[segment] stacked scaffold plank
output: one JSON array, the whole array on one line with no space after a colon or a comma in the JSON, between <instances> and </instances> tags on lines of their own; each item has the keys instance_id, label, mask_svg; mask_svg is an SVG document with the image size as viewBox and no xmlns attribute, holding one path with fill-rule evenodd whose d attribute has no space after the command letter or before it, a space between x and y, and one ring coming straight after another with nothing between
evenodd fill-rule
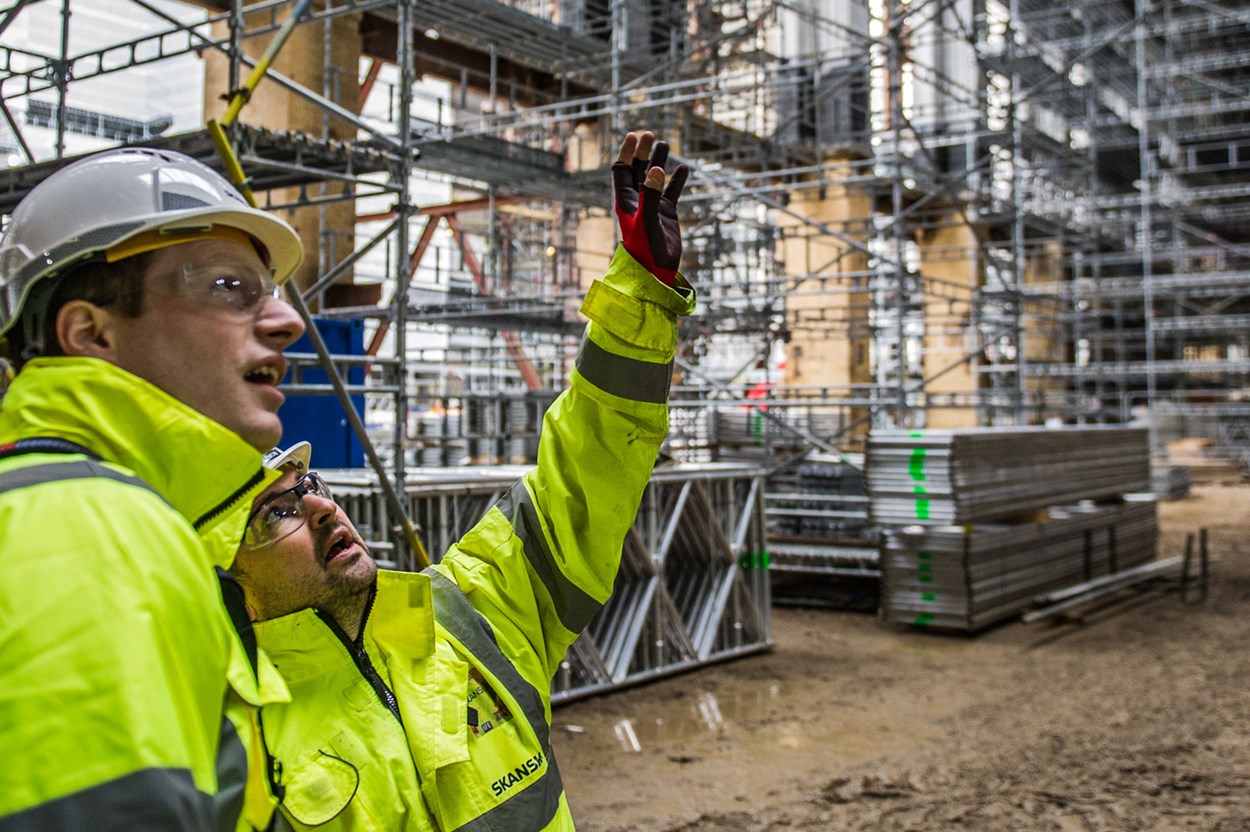
<instances>
[{"instance_id":1,"label":"stacked scaffold plank","mask_svg":"<svg viewBox=\"0 0 1250 832\"><path fill-rule=\"evenodd\" d=\"M1162 500L1177 500L1185 498L1190 492L1191 484L1190 469L1186 465L1161 462L1157 460L1152 464L1152 492Z\"/></svg>"},{"instance_id":2,"label":"stacked scaffold plank","mask_svg":"<svg viewBox=\"0 0 1250 832\"><path fill-rule=\"evenodd\" d=\"M868 440L866 470L871 515L877 524L965 524L1003 519L1052 506L1151 490L1150 455L1146 429L1109 427L1027 428L891 431L872 432Z\"/></svg>"},{"instance_id":3,"label":"stacked scaffold plank","mask_svg":"<svg viewBox=\"0 0 1250 832\"><path fill-rule=\"evenodd\" d=\"M1151 493L1148 432L1138 428L1074 427L1070 428L1001 428L875 432L868 439L866 470L871 515L882 531L882 604L887 621L936 629L971 632L1019 614L1040 594L1153 560L1158 537L1156 499Z\"/></svg>"},{"instance_id":4,"label":"stacked scaffold plank","mask_svg":"<svg viewBox=\"0 0 1250 832\"><path fill-rule=\"evenodd\" d=\"M637 519L623 543L622 562L612 597L569 651L553 683L553 701L560 702L623 687L679 671L766 649L771 646L770 591L765 536L763 470L752 465L705 463L657 468L645 492ZM405 489L410 518L418 527L424 545L435 561L503 496L528 468L511 465L409 470ZM373 550L389 567L411 567L385 540L390 523L385 500L371 470L321 471Z\"/></svg>"},{"instance_id":5,"label":"stacked scaffold plank","mask_svg":"<svg viewBox=\"0 0 1250 832\"><path fill-rule=\"evenodd\" d=\"M827 436L837 434L845 428L846 416L839 410L823 410L807 407L765 411L748 407L737 406L710 411L710 418L708 442L717 449L719 459L734 458L769 459L775 453L800 450L806 447L805 435Z\"/></svg>"},{"instance_id":6,"label":"stacked scaffold plank","mask_svg":"<svg viewBox=\"0 0 1250 832\"><path fill-rule=\"evenodd\" d=\"M1158 533L1155 497L1150 494L1134 494L1115 504L1082 504L1048 509L1043 522L1012 524L978 524L971 526L917 526L891 527L885 530L882 560L882 600L886 621L943 630L973 632L1024 612L1038 595L1154 560Z\"/></svg>"}]
</instances>

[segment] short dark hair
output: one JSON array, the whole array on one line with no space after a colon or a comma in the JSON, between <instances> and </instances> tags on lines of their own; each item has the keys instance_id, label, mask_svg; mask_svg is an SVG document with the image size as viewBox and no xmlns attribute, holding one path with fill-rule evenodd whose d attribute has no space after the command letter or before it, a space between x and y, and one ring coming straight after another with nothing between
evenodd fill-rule
<instances>
[{"instance_id":1,"label":"short dark hair","mask_svg":"<svg viewBox=\"0 0 1250 832\"><path fill-rule=\"evenodd\" d=\"M74 300L84 300L101 307L114 306L124 317L135 318L142 314L144 302L144 276L152 259L151 252L145 252L114 263L92 262L81 265L53 279L55 283L51 290L43 325L43 356L65 356L56 333L56 320L60 309L67 303ZM25 360L31 356L24 355L26 347L22 324L19 320L9 333L5 347L6 357L16 370L20 370Z\"/></svg>"}]
</instances>

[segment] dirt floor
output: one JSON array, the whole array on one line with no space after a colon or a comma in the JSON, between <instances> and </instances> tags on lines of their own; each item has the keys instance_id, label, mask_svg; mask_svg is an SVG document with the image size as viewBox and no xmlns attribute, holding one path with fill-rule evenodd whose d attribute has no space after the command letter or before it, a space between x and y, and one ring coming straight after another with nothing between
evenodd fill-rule
<instances>
[{"instance_id":1,"label":"dirt floor","mask_svg":"<svg viewBox=\"0 0 1250 832\"><path fill-rule=\"evenodd\" d=\"M1161 504L1161 558L1182 552L1185 533L1209 528L1213 561L1209 597L1202 603L1184 603L1175 591L1136 593L1085 619L1027 625L1014 621L973 637L926 634L886 624L870 613L778 608L773 611L775 650L556 709L554 744L580 832L812 830L896 831L1137 830L1250 830L1250 501L1250 486L1198 486L1186 500Z\"/></svg>"}]
</instances>

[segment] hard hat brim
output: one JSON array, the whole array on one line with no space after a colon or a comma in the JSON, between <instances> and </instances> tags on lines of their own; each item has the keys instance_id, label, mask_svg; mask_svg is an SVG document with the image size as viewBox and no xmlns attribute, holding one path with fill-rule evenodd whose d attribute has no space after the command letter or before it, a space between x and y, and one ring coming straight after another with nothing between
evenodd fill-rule
<instances>
[{"instance_id":1,"label":"hard hat brim","mask_svg":"<svg viewBox=\"0 0 1250 832\"><path fill-rule=\"evenodd\" d=\"M308 472L311 456L311 444L306 441L300 441L285 449L275 448L270 451L264 456L263 463L264 467L273 470L281 470L284 466L293 465L299 473Z\"/></svg>"}]
</instances>

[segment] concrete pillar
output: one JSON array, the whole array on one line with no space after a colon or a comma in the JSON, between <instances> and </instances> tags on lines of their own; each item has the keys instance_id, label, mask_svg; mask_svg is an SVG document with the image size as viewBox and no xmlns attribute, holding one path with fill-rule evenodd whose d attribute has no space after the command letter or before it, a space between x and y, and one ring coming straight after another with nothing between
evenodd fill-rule
<instances>
[{"instance_id":1,"label":"concrete pillar","mask_svg":"<svg viewBox=\"0 0 1250 832\"><path fill-rule=\"evenodd\" d=\"M361 56L360 15L354 14L297 26L272 65L274 70L355 113L359 111L359 63ZM279 213L295 227L305 245L305 260L294 280L305 289L321 274L354 250L355 202L350 200L326 205L284 209ZM355 137L357 129L266 78L253 93L239 119L241 123L328 139L347 140ZM225 56L213 50L205 51L205 118L218 118L223 114L229 89L229 62ZM352 287L350 273L326 293L327 306L348 305L376 302L381 287ZM344 193L345 184L335 182L309 184L303 192L310 198ZM244 40L245 53L259 58L270 41L270 35ZM301 198L301 189L286 189L269 194L274 203L287 203ZM245 29L251 30L271 22L268 12L245 17ZM213 37L228 37L225 23L214 26ZM243 64L239 83L247 78L251 68ZM313 3L314 11L324 9L324 3ZM329 51L325 47L329 27Z\"/></svg>"},{"instance_id":2,"label":"concrete pillar","mask_svg":"<svg viewBox=\"0 0 1250 832\"><path fill-rule=\"evenodd\" d=\"M586 292L593 281L604 274L615 251L617 240L615 213L611 204L607 200L600 210L583 213L574 237L574 265L582 295ZM600 168L614 160L621 136L610 149L610 156L603 146L603 139L599 130L590 125L579 125L570 137L567 156L571 172ZM605 168L604 176L609 176Z\"/></svg>"}]
</instances>

